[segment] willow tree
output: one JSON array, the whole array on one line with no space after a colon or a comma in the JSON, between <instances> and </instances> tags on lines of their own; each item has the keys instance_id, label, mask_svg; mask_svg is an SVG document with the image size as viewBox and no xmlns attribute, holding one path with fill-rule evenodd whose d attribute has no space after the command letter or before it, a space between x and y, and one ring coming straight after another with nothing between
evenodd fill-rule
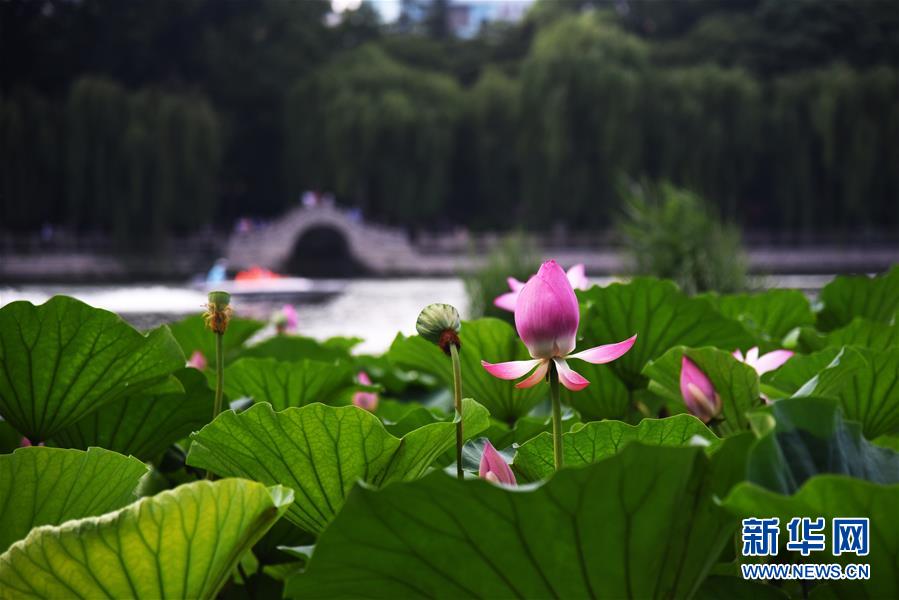
<instances>
[{"instance_id":1,"label":"willow tree","mask_svg":"<svg viewBox=\"0 0 899 600\"><path fill-rule=\"evenodd\" d=\"M643 95L644 107L645 139L644 170L653 178L673 181L701 193L715 202L723 216L733 219L748 212L741 205L750 196L752 180L758 175L760 147L763 143L762 132L763 103L761 85L744 71L708 66L669 70L655 70L647 74Z\"/></svg>"},{"instance_id":2,"label":"willow tree","mask_svg":"<svg viewBox=\"0 0 899 600\"><path fill-rule=\"evenodd\" d=\"M464 116L456 159L466 162L467 172L457 174L458 184L469 183L453 204L459 204L457 213L462 220L469 216L470 224L499 229L508 228L511 221L521 221L519 196L521 171L516 143L521 126L520 111L520 84L496 68L488 68L466 93Z\"/></svg>"},{"instance_id":3,"label":"willow tree","mask_svg":"<svg viewBox=\"0 0 899 600\"><path fill-rule=\"evenodd\" d=\"M619 175L636 170L641 163L640 110L641 75L648 63L648 49L640 40L603 21L595 12L558 19L538 34L522 67L521 102L523 128L520 140L523 194L529 216L533 223L546 224L555 219L590 227L607 222L615 195L615 182Z\"/></svg>"},{"instance_id":4,"label":"willow tree","mask_svg":"<svg viewBox=\"0 0 899 600\"><path fill-rule=\"evenodd\" d=\"M291 156L288 169L307 170L307 175L292 178L294 182L316 182L368 210L390 220L412 224L424 224L434 219L443 210L449 186L450 160L453 151L455 127L460 114L461 92L450 77L405 66L390 58L376 46L367 45L342 55L312 75L313 80L300 82L289 95L287 123L292 127L288 134ZM308 171L316 168L327 168L327 175ZM317 157L303 165L303 157ZM291 193L298 194L302 189L294 188Z\"/></svg>"},{"instance_id":5,"label":"willow tree","mask_svg":"<svg viewBox=\"0 0 899 600\"><path fill-rule=\"evenodd\" d=\"M56 222L60 203L62 158L60 150L62 130L61 115L59 108L31 90L20 87L5 97L0 97L0 230L14 230L35 229L47 222Z\"/></svg>"},{"instance_id":6,"label":"willow tree","mask_svg":"<svg viewBox=\"0 0 899 600\"><path fill-rule=\"evenodd\" d=\"M67 177L66 196L70 224L81 229L113 232L122 242L143 238L161 239L170 232L196 230L213 220L217 198L216 179L221 153L221 142L217 118L208 103L199 98L147 90L131 93L108 80L86 79L76 83L70 93L67 109Z\"/></svg>"}]
</instances>

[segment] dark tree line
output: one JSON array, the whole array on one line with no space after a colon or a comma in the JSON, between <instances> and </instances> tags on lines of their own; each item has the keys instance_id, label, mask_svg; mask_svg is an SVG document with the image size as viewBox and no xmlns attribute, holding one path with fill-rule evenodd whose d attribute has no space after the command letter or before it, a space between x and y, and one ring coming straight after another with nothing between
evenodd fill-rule
<instances>
[{"instance_id":1,"label":"dark tree line","mask_svg":"<svg viewBox=\"0 0 899 600\"><path fill-rule=\"evenodd\" d=\"M245 214L278 215L305 189L333 190L342 202L362 207L370 218L417 228L463 223L476 228L547 227L562 223L577 229L604 229L620 212L619 187L628 177L672 181L706 196L727 217L751 227L792 232L845 229L895 229L899 224L899 16L894 0L759 0L662 2L586 0L540 1L521 24L491 24L472 40L454 39L445 28L446 3L410 2L425 18L417 25L408 18L383 26L370 5L329 24L327 2L283 2L279 0L124 2L112 0L10 0L0 3L0 170L0 230L32 230L47 221L128 238L194 230Z\"/></svg>"}]
</instances>

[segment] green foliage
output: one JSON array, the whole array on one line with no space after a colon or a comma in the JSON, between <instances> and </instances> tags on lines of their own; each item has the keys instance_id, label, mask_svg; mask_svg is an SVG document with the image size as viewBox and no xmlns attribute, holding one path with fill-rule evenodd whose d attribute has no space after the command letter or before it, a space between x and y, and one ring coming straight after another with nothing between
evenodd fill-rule
<instances>
[{"instance_id":1,"label":"green foliage","mask_svg":"<svg viewBox=\"0 0 899 600\"><path fill-rule=\"evenodd\" d=\"M642 374L645 364L677 345L693 347L714 346L728 351L753 345L753 338L738 322L718 314L706 300L686 296L672 282L650 278L636 278L626 284L615 283L603 288L597 287L578 293L582 313L580 333L583 337L577 347L585 348L624 340L635 334L639 335L635 345L626 355L609 365L631 389L645 388L645 379Z\"/></svg>"},{"instance_id":2,"label":"green foliage","mask_svg":"<svg viewBox=\"0 0 899 600\"><path fill-rule=\"evenodd\" d=\"M256 402L268 402L278 411L292 406L296 407L316 402L328 403L336 399L338 395L354 386L354 371L350 365L342 363L335 364L307 359L293 362L279 361L274 359L242 358L228 367L225 372L225 390L230 398L235 399L244 396L252 398Z\"/></svg>"},{"instance_id":3,"label":"green foliage","mask_svg":"<svg viewBox=\"0 0 899 600\"><path fill-rule=\"evenodd\" d=\"M822 306L818 316L818 327L825 331L846 325L855 317L861 317L877 322L888 324L894 323L899 312L899 267L894 267L888 272L873 278L865 276L838 276L821 290L820 299Z\"/></svg>"},{"instance_id":4,"label":"green foliage","mask_svg":"<svg viewBox=\"0 0 899 600\"><path fill-rule=\"evenodd\" d=\"M722 292L742 291L747 287L745 258L742 251L739 233L735 227L722 224L699 196L663 182L660 186L632 185L626 193L626 214L617 224L636 273L673 279L687 294L712 290Z\"/></svg>"},{"instance_id":5,"label":"green foliage","mask_svg":"<svg viewBox=\"0 0 899 600\"><path fill-rule=\"evenodd\" d=\"M454 126L459 116L461 95L456 83L444 75L411 68L392 59L376 46L367 45L337 57L335 61L292 89L287 101L289 163L299 170L291 187L294 195L310 187L323 187L356 199L362 209L390 220L421 224L433 219L441 211L449 185L449 161L453 151Z\"/></svg>"},{"instance_id":6,"label":"green foliage","mask_svg":"<svg viewBox=\"0 0 899 600\"><path fill-rule=\"evenodd\" d=\"M0 553L5 552L11 544L26 537L31 529L43 525L59 525L68 520L99 515L122 507L136 499L135 492L139 481L147 472L146 466L136 459L94 446L87 451L37 447L26 447L9 454L0 455L0 503L4 508L0 516Z\"/></svg>"},{"instance_id":7,"label":"green foliage","mask_svg":"<svg viewBox=\"0 0 899 600\"><path fill-rule=\"evenodd\" d=\"M189 358L196 352L201 352L209 364L214 364L215 356L215 337L207 327L201 315L192 315L170 324L169 328L181 347L185 356ZM236 317L230 320L227 333L222 339L225 360L226 364L234 360L240 353L243 345L256 333L265 326L263 322Z\"/></svg>"},{"instance_id":8,"label":"green foliage","mask_svg":"<svg viewBox=\"0 0 899 600\"><path fill-rule=\"evenodd\" d=\"M631 173L638 170L642 132L634 129L642 122L639 116L641 71L647 60L647 51L643 43L587 13L558 20L537 34L528 56L521 66L521 122L526 124L520 135L522 187L527 223L542 228L565 221L582 228L606 225L612 215L609 209L614 195L613 183L621 173Z\"/></svg>"},{"instance_id":9,"label":"green foliage","mask_svg":"<svg viewBox=\"0 0 899 600\"><path fill-rule=\"evenodd\" d=\"M66 110L66 191L68 198L67 222L79 228L102 228L113 232L121 239L148 237L159 239L171 231L191 231L212 223L218 201L216 186L221 149L219 123L211 107L201 99L171 95L149 90L131 94L116 84L102 79L82 79L72 87Z\"/></svg>"},{"instance_id":10,"label":"green foliage","mask_svg":"<svg viewBox=\"0 0 899 600\"><path fill-rule=\"evenodd\" d=\"M540 264L534 243L521 233L513 233L502 238L496 247L489 252L483 265L464 279L470 314L476 319L485 316L501 318L513 323L513 314L495 306L494 301L497 297L510 291L507 281L510 277L525 282L537 272Z\"/></svg>"},{"instance_id":11,"label":"green foliage","mask_svg":"<svg viewBox=\"0 0 899 600\"><path fill-rule=\"evenodd\" d=\"M643 419L635 426L618 421L598 421L576 426L568 433L563 434L564 446L564 462L566 466L579 466L594 463L620 452L630 443L637 442L647 445L666 447L678 447L694 445L693 441L698 436L711 445L718 443L718 438L698 419L690 415L681 414L663 419ZM550 477L554 473L553 444L551 433L545 432L530 439L518 448L513 465L515 472L525 481L534 481Z\"/></svg>"},{"instance_id":12,"label":"green foliage","mask_svg":"<svg viewBox=\"0 0 899 600\"><path fill-rule=\"evenodd\" d=\"M883 351L877 351L856 347L843 347L829 365L804 384L794 395L801 396L818 396L838 399L847 418L861 423L865 436L871 440L881 435L899 433L899 347Z\"/></svg>"},{"instance_id":13,"label":"green foliage","mask_svg":"<svg viewBox=\"0 0 899 600\"><path fill-rule=\"evenodd\" d=\"M383 598L414 596L439 597L679 597L692 595L733 533L736 521L716 505L712 495L726 491L739 478L731 467L741 459L738 452L718 452L709 462L697 448L654 448L632 443L616 456L584 468L562 470L542 487L520 492L505 490L482 481L459 481L437 472L417 482L393 485L375 493L358 485L351 493L343 511L321 537L306 572L288 579L286 593L293 597L365 596Z\"/></svg>"},{"instance_id":14,"label":"green foliage","mask_svg":"<svg viewBox=\"0 0 899 600\"><path fill-rule=\"evenodd\" d=\"M482 360L493 363L529 359L527 350L510 325L496 319L481 319L464 322L460 334L461 345L460 360L464 375L462 381L462 396L479 399L494 418L511 423L525 415L548 394L545 386L536 386L524 389L515 388L510 382L497 379L488 373L480 364ZM391 361L402 368L418 370L436 376L447 388L452 386L452 367L450 359L435 345L416 335L408 337L398 334L387 355Z\"/></svg>"},{"instance_id":15,"label":"green foliage","mask_svg":"<svg viewBox=\"0 0 899 600\"><path fill-rule=\"evenodd\" d=\"M168 329L164 326L143 336L114 313L91 307L75 299L63 296L56 296L38 307L24 301L13 302L0 309L0 414L21 433L34 442L44 441L106 404L141 393L180 390L182 385L170 375L186 363L183 355Z\"/></svg>"},{"instance_id":16,"label":"green foliage","mask_svg":"<svg viewBox=\"0 0 899 600\"><path fill-rule=\"evenodd\" d=\"M183 392L152 392L139 393L109 404L81 419L53 436L49 443L55 446L85 449L97 446L156 463L167 448L207 423L213 410L214 392L209 387L204 376L193 368L184 368L174 373L184 388Z\"/></svg>"},{"instance_id":17,"label":"green foliage","mask_svg":"<svg viewBox=\"0 0 899 600\"><path fill-rule=\"evenodd\" d=\"M275 413L268 403L260 403L240 414L227 410L193 436L187 464L207 469L219 475L241 476L271 484L279 483L293 489L297 494L297 501L288 510L287 519L308 532L320 533L340 510L348 491L358 479L378 485L421 477L439 455L455 444L455 424L451 422L434 423L412 431L401 439L389 434L376 416L355 406L335 408L316 403ZM488 426L488 412L473 400L464 399L462 416L465 435L471 438Z\"/></svg>"},{"instance_id":18,"label":"green foliage","mask_svg":"<svg viewBox=\"0 0 899 600\"><path fill-rule=\"evenodd\" d=\"M16 89L12 93L0 97L0 199L0 222L5 230L20 230L37 228L49 214L59 214L63 208L61 204L63 171L62 132L63 115L60 107L30 89Z\"/></svg>"},{"instance_id":19,"label":"green foliage","mask_svg":"<svg viewBox=\"0 0 899 600\"><path fill-rule=\"evenodd\" d=\"M879 483L899 483L899 453L873 445L863 437L858 423L844 421L838 404L830 400L803 397L786 399L774 403L769 410L775 421L775 427L760 437L749 453L747 467L747 480L771 490L784 494L794 494L805 481L819 474L842 474Z\"/></svg>"},{"instance_id":20,"label":"green foliage","mask_svg":"<svg viewBox=\"0 0 899 600\"><path fill-rule=\"evenodd\" d=\"M870 517L872 580L813 586L811 595L894 597L898 537L892 522L899 478L899 363L891 273L877 278L840 278L826 288L814 313L801 293L781 289L755 294L687 296L670 281L644 278L578 292L581 310L579 349L638 335L634 348L613 363L578 367L592 384L563 398L572 408L563 419L565 468L554 473L545 384L523 391L486 373L479 363L526 359L526 350L510 325L495 319L468 321L461 327L463 383L468 396L462 410L464 482L440 472L452 462L457 427L445 409L452 385L451 362L432 342L400 335L386 354L375 357L352 357L356 337L325 340L282 335L247 347L259 323L235 321L225 381L229 396L250 396L255 402L245 412L226 411L213 420L207 374L184 366L184 353L203 348L208 335L197 318L142 335L112 314L60 296L38 307L20 301L0 309L0 511L0 568L0 596L233 597L251 594L313 597L488 596L780 597L774 587L739 583L739 517L776 517ZM706 425L686 413L655 420L651 415L685 411L679 389L680 364L686 354L708 375L723 403L723 420ZM523 486L515 490L474 480L486 438L505 453ZM796 357L762 378L730 354L736 349L777 347L795 341ZM345 402L357 368L368 371L386 393L374 414L352 406L328 406L315 401ZM252 479L196 482L201 472ZM55 447L18 448L24 434ZM278 529L262 536L282 513L288 517ZM782 551L777 563L805 560ZM131 499L175 487L127 506ZM189 455L179 447L190 433Z\"/></svg>"},{"instance_id":21,"label":"green foliage","mask_svg":"<svg viewBox=\"0 0 899 600\"><path fill-rule=\"evenodd\" d=\"M808 233L820 229L894 228L899 222L895 199L899 190L899 72L899 25L891 2L883 0L680 2L640 2L619 13L605 0L555 0L537 3L521 23L488 23L473 40L446 36L447 3L418 4L420 23L380 24L370 4L344 15L338 26L325 25L329 2L261 0L220 7L215 0L192 0L162 12L151 4L97 0L52 7L12 0L0 7L7 30L0 42L1 55L30 57L6 68L0 105L0 223L25 231L62 218L75 227L114 233L125 244L170 230L181 232L243 216L249 205L262 216L282 213L304 189L330 189L374 218L416 227L458 222L477 228L506 229L524 224L545 230L557 224L593 230L605 228L621 206L615 190L620 175L672 182L702 195L724 218L756 228Z\"/></svg>"},{"instance_id":22,"label":"green foliage","mask_svg":"<svg viewBox=\"0 0 899 600\"><path fill-rule=\"evenodd\" d=\"M795 328L813 325L815 320L808 298L800 290L772 289L760 293L721 295L709 294L704 296L716 309L720 313L730 318L738 320L751 332L761 340L777 345Z\"/></svg>"},{"instance_id":23,"label":"green foliage","mask_svg":"<svg viewBox=\"0 0 899 600\"><path fill-rule=\"evenodd\" d=\"M34 529L25 540L16 544L0 557L0 578L6 590L21 598L69 597L74 594L81 597L186 598L214 598L229 577L239 559L284 512L293 500L292 492L278 486L268 488L251 481L230 479L216 482L196 482L147 498L107 515L71 521L61 526L47 526Z\"/></svg>"}]
</instances>

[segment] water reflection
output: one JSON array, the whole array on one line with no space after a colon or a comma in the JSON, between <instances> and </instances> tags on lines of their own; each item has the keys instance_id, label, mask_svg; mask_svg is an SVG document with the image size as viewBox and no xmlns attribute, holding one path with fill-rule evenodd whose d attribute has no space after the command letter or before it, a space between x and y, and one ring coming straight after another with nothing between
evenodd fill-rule
<instances>
[{"instance_id":1,"label":"water reflection","mask_svg":"<svg viewBox=\"0 0 899 600\"><path fill-rule=\"evenodd\" d=\"M378 353L387 349L397 333L414 334L414 323L420 309L431 302L446 302L457 306L465 317L468 312L463 283L460 279L442 278L420 279L361 279L348 281L342 294L322 302L297 304L299 316L299 334L322 339L334 336L357 336L365 339L357 348L357 352ZM20 299L39 304L57 294L71 295L93 306L117 312L137 327L145 329L201 311L206 301L205 293L180 284L135 284L82 286L64 285L34 285L0 288L0 306ZM285 300L235 297L232 304L238 315L267 321L272 313L283 306Z\"/></svg>"}]
</instances>

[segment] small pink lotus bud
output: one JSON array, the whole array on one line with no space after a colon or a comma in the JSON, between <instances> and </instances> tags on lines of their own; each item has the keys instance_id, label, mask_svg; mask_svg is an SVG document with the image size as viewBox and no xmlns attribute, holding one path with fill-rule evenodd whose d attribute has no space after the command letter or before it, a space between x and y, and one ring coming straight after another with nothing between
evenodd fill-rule
<instances>
[{"instance_id":1,"label":"small pink lotus bud","mask_svg":"<svg viewBox=\"0 0 899 600\"><path fill-rule=\"evenodd\" d=\"M712 383L706 375L694 362L685 355L682 358L682 367L680 377L680 388L682 396L689 412L706 423L717 417L721 411L721 401Z\"/></svg>"},{"instance_id":2,"label":"small pink lotus bud","mask_svg":"<svg viewBox=\"0 0 899 600\"><path fill-rule=\"evenodd\" d=\"M187 362L187 367L191 367L201 371L206 369L208 365L207 359L204 354L198 350L195 350L192 354Z\"/></svg>"},{"instance_id":3,"label":"small pink lotus bud","mask_svg":"<svg viewBox=\"0 0 899 600\"><path fill-rule=\"evenodd\" d=\"M377 392L358 391L353 394L352 401L353 405L368 411L373 412L376 410L379 399ZM365 385L371 385L372 383L369 377L364 371L360 371L357 376L358 383Z\"/></svg>"},{"instance_id":4,"label":"small pink lotus bud","mask_svg":"<svg viewBox=\"0 0 899 600\"><path fill-rule=\"evenodd\" d=\"M498 452L488 440L484 446L479 468L479 476L484 479L492 483L513 486L517 484L514 474L509 466Z\"/></svg>"}]
</instances>

